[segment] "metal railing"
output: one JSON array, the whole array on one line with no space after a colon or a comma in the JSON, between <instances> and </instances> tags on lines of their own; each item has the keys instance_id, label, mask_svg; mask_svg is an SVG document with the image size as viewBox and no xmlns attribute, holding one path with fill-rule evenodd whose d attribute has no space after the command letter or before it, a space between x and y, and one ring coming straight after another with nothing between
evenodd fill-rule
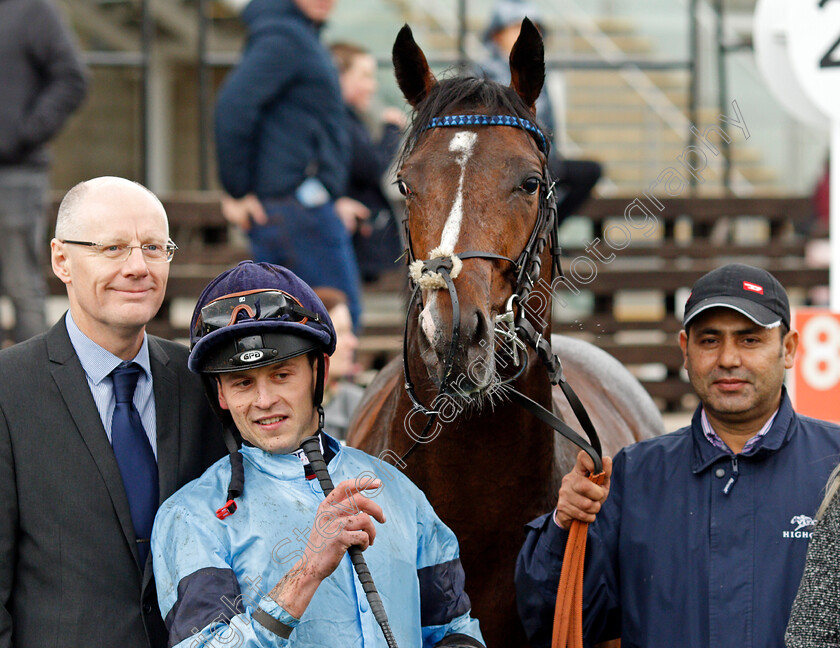
<instances>
[{"instance_id":1,"label":"metal railing","mask_svg":"<svg viewBox=\"0 0 840 648\"><path fill-rule=\"evenodd\" d=\"M115 51L92 50L82 52L82 58L85 64L89 67L138 69L141 73L140 108L141 119L140 128L140 150L141 160L140 165L141 173L140 182L147 186L151 176L150 167L150 124L151 112L149 108L150 98L150 71L154 32L154 26L151 11L150 0L140 0L140 22L139 49L135 51Z\"/></svg>"}]
</instances>

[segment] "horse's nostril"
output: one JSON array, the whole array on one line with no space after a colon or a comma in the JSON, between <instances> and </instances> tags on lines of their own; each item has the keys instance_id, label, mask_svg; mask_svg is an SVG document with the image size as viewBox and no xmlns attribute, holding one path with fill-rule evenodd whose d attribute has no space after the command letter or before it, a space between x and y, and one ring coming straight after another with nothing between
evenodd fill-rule
<instances>
[{"instance_id":1,"label":"horse's nostril","mask_svg":"<svg viewBox=\"0 0 840 648\"><path fill-rule=\"evenodd\" d=\"M474 330L476 339L484 339L488 331L488 325L486 316L480 311L477 311L475 317L475 326Z\"/></svg>"}]
</instances>

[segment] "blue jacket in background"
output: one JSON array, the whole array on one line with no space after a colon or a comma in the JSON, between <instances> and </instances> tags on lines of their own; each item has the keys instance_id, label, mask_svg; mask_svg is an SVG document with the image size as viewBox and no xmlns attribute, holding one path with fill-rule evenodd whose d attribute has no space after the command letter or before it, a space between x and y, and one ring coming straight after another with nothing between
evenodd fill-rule
<instances>
[{"instance_id":1,"label":"blue jacket in background","mask_svg":"<svg viewBox=\"0 0 840 648\"><path fill-rule=\"evenodd\" d=\"M309 20L291 0L252 0L241 13L250 33L240 63L227 77L218 95L215 114L215 128L218 165L222 185L231 196L238 198L253 192L262 200L283 198L292 194L307 175L315 175L335 199L345 192L350 151L337 73L328 51L319 41L320 25Z\"/></svg>"},{"instance_id":2,"label":"blue jacket in background","mask_svg":"<svg viewBox=\"0 0 840 648\"><path fill-rule=\"evenodd\" d=\"M374 281L382 272L396 268L402 263L401 256L404 248L398 229L398 225L382 187L386 175L396 156L402 134L400 128L393 124L385 123L379 142L374 142L367 127L355 110L347 105L346 112L352 154L346 195L362 203L370 210L371 214L367 222L370 231L362 233L361 228L353 234L353 244L360 273L365 281Z\"/></svg>"},{"instance_id":3,"label":"blue jacket in background","mask_svg":"<svg viewBox=\"0 0 840 648\"><path fill-rule=\"evenodd\" d=\"M86 96L88 84L87 73L71 31L64 25L61 15L52 2L45 0L0 0L0 90L0 170L13 167L46 169L50 160L45 146L59 131ZM26 209L33 211L34 206L29 204ZM34 219L37 214L26 214Z\"/></svg>"},{"instance_id":4,"label":"blue jacket in background","mask_svg":"<svg viewBox=\"0 0 840 648\"><path fill-rule=\"evenodd\" d=\"M747 453L735 456L715 447L703 437L699 407L689 427L624 448L615 457L610 494L588 533L583 600L584 645L620 636L623 648L782 648L790 611L803 571L811 523L820 502L828 476L840 457L840 427L795 414L785 391L780 409L767 435ZM517 561L516 583L519 611L534 648L549 647L556 594L567 535L548 514L527 525L527 538Z\"/></svg>"},{"instance_id":5,"label":"blue jacket in background","mask_svg":"<svg viewBox=\"0 0 840 648\"><path fill-rule=\"evenodd\" d=\"M158 597L169 635L169 646L235 646L242 648L301 646L312 648L386 648L386 643L347 554L329 577L322 581L300 620L293 617L267 595L303 554L312 526L323 528L314 516L324 496L317 479L307 480L300 460L293 454L274 455L253 447L242 447L246 486L235 513L221 521L214 513L225 500L230 477L230 460L222 459L163 503L156 517L151 542ZM347 479L382 479L382 488L366 494L382 507L387 521L377 525L376 541L363 553L382 599L397 643L403 648L432 648L445 637L461 634L482 641L478 622L471 617L457 541L452 531L441 522L420 490L395 467L324 436L334 454L328 468L335 485ZM257 607L294 630L283 640L252 617ZM340 505L352 506L351 499Z\"/></svg>"}]
</instances>

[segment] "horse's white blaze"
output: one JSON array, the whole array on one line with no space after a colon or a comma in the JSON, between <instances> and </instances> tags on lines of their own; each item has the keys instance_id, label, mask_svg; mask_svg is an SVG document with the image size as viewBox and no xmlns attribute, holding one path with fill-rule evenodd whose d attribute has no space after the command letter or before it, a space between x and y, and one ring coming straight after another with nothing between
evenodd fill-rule
<instances>
[{"instance_id":1,"label":"horse's white blaze","mask_svg":"<svg viewBox=\"0 0 840 648\"><path fill-rule=\"evenodd\" d=\"M448 217L443 229L439 249L448 254L452 254L459 238L463 216L463 189L466 166L473 154L477 137L476 133L468 131L459 131L453 137L449 145L449 150L455 154L455 161L461 167L459 182L455 198Z\"/></svg>"}]
</instances>

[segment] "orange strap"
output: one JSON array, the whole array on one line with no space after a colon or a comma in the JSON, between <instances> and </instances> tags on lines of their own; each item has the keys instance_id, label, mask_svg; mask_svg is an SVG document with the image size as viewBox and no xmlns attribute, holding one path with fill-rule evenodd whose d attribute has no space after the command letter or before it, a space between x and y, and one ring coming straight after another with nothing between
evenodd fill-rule
<instances>
[{"instance_id":1,"label":"orange strap","mask_svg":"<svg viewBox=\"0 0 840 648\"><path fill-rule=\"evenodd\" d=\"M588 524L577 520L572 520L565 551L556 602L552 638L552 648L582 648L582 602L584 563ZM603 472L596 475L589 475L589 480L598 485L603 485L605 477Z\"/></svg>"}]
</instances>

